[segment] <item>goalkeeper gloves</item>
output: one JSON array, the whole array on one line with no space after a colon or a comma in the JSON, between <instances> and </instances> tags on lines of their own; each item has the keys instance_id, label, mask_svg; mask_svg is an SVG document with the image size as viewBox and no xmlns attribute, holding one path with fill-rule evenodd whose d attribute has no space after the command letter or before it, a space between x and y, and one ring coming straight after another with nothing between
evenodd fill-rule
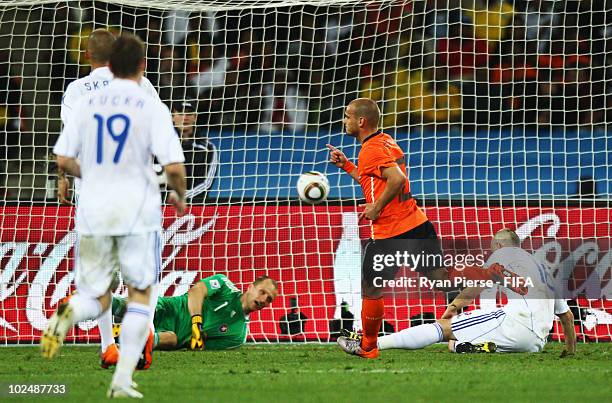
<instances>
[{"instance_id":1,"label":"goalkeeper gloves","mask_svg":"<svg viewBox=\"0 0 612 403\"><path fill-rule=\"evenodd\" d=\"M204 350L204 340L202 328L202 316L198 314L192 316L191 320L192 324L192 332L190 346L191 350Z\"/></svg>"}]
</instances>

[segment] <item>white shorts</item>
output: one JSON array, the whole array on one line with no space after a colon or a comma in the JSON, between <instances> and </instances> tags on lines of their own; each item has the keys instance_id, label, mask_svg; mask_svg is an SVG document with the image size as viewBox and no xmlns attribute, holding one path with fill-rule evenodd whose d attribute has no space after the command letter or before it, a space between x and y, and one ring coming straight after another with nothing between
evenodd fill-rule
<instances>
[{"instance_id":1,"label":"white shorts","mask_svg":"<svg viewBox=\"0 0 612 403\"><path fill-rule=\"evenodd\" d=\"M130 286L142 290L156 283L161 267L161 253L160 236L158 232L121 236L94 236L80 235L78 242L78 263L76 267L76 284L77 290L96 298L101 296L109 290L114 274L117 270L121 272L124 282Z\"/></svg>"},{"instance_id":2,"label":"white shorts","mask_svg":"<svg viewBox=\"0 0 612 403\"><path fill-rule=\"evenodd\" d=\"M454 334L457 339L457 343L466 342L474 343L489 342L494 342L497 346L497 352L538 352L542 350L545 342L529 329L512 318L508 316L503 308L497 309L479 309L460 314L451 319L451 328Z\"/></svg>"}]
</instances>

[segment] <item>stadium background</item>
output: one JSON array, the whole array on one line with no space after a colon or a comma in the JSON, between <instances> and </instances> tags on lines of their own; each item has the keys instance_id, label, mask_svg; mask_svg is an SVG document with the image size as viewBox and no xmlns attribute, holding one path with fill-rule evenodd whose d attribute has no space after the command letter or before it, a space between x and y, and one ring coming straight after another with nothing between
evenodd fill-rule
<instances>
[{"instance_id":1,"label":"stadium background","mask_svg":"<svg viewBox=\"0 0 612 403\"><path fill-rule=\"evenodd\" d=\"M537 223L529 234L539 246L556 236L564 252L559 257L570 269L581 267L575 286L577 329L584 340L610 340L612 309L606 298L610 291L609 252L612 180L610 159L609 112L609 9L607 2L459 0L353 4L261 7L265 2L246 2L242 8L222 1L205 4L180 2L150 3L150 9L96 1L3 6L0 29L0 102L2 109L0 259L2 270L0 340L4 343L34 343L52 308L71 286L72 208L56 207L50 150L60 130L59 107L66 84L89 72L83 51L86 37L95 26L134 31L147 42L147 74L165 101L197 99L199 133L219 149L220 169L204 206L194 206L187 220L169 230L174 221L167 213L164 278L168 295L183 292L192 280L211 273L225 273L241 287L262 273L274 276L282 283L282 297L260 317L254 314L251 328L254 339L276 341L329 340L329 320L338 317L342 299L358 314L359 230L355 219L360 190L326 161L325 143L340 146L353 159L358 147L341 132L343 107L357 96L374 97L384 110L383 126L407 152L411 187L444 238L482 238L482 249L495 229ZM386 316L397 331L422 318L424 313L439 313L446 302L442 296L413 295L409 310L403 300L390 305ZM326 173L333 188L329 203L315 208L298 203L294 186L300 173L313 169ZM304 334L280 335L278 320L290 310L292 296L307 317ZM96 342L97 336L90 323L76 331L76 340ZM586 287L598 297L585 299Z\"/></svg>"}]
</instances>

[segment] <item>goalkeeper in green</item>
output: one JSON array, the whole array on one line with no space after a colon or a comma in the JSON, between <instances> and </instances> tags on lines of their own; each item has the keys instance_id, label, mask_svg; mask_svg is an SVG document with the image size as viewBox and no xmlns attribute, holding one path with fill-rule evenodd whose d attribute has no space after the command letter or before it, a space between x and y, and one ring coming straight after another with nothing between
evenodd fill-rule
<instances>
[{"instance_id":1,"label":"goalkeeper in green","mask_svg":"<svg viewBox=\"0 0 612 403\"><path fill-rule=\"evenodd\" d=\"M246 341L248 316L251 312L260 310L271 304L278 294L276 281L267 276L258 277L243 294L225 275L217 274L203 279L197 283L185 294L179 296L158 298L155 311L154 322L155 329L154 338L154 349L163 350L173 350L187 348L194 350L224 350L238 347ZM116 319L121 318L125 312L126 303L124 298L112 297L112 313Z\"/></svg>"}]
</instances>

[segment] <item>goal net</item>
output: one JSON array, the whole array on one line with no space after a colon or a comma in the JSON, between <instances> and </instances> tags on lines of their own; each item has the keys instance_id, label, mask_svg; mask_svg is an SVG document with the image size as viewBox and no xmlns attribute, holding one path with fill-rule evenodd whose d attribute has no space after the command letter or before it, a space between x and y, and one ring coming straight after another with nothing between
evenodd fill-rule
<instances>
[{"instance_id":1,"label":"goal net","mask_svg":"<svg viewBox=\"0 0 612 403\"><path fill-rule=\"evenodd\" d=\"M383 113L381 128L393 136L405 152L412 193L435 226L446 253L487 252L492 235L504 226L516 230L526 248L551 262L551 276L564 284L581 341L610 340L612 327L610 235L612 215L609 202L612 190L609 77L610 11L603 2L503 1L299 1L295 0L135 1L5 1L0 6L0 344L36 343L58 301L74 289L74 207L57 203L55 169L51 150L61 130L60 107L67 84L91 71L85 50L89 34L96 28L137 33L147 44L146 74L162 100L179 113L175 119L178 132L195 138L187 162L190 210L185 217L175 218L171 209L165 211L161 283L163 295L182 295L198 278L224 273L243 291L256 277L266 274L280 282L280 296L270 307L251 315L249 341L331 341L341 328L360 328L360 272L362 241L369 233L368 222L357 220L363 198L360 188L344 173L328 163L327 143L336 146L355 162L360 146L344 133L342 121L346 104L359 96L375 99ZM448 300L443 294L419 288L386 300L385 331L399 330L440 317ZM315 170L327 174L332 190L327 201L314 207L299 201L295 187L300 173ZM93 321L75 327L69 340L94 343L99 339ZM194 132L189 131L189 112L197 114ZM561 337L557 323L551 337ZM121 284L115 294L126 293Z\"/></svg>"}]
</instances>

